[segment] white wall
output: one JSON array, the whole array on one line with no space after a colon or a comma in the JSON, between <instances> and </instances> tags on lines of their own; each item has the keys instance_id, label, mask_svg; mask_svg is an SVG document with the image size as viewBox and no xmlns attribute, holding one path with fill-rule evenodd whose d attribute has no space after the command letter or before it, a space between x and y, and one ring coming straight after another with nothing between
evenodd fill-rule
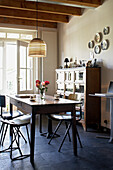
<instances>
[{"instance_id":1,"label":"white wall","mask_svg":"<svg viewBox=\"0 0 113 170\"><path fill-rule=\"evenodd\" d=\"M46 94L53 95L55 94L55 81L56 83L55 76L55 70L57 67L57 31L50 31L46 30L48 31L42 31L42 39L45 40L45 41L47 45L47 57L43 58L43 80L46 81L46 80L51 82L50 83L48 86L48 92L47 90Z\"/></svg>"},{"instance_id":2,"label":"white wall","mask_svg":"<svg viewBox=\"0 0 113 170\"><path fill-rule=\"evenodd\" d=\"M77 59L90 59L90 51L94 51L94 49L90 50L88 47L88 43L90 40L94 40L94 37L97 32L102 32L103 34L103 29L106 25L110 27L110 32L108 35L104 35L102 39L108 39L110 43L108 50L101 51L101 53L99 54L95 54L94 52L94 57L103 61L103 64L101 72L101 83L102 91L106 91L110 80L113 80L113 0L105 0L103 4L99 7L95 9L87 9L83 12L82 16L75 16L71 18L69 23L67 24L60 24L58 25L59 37L59 67L60 65L64 66L64 58L66 57L75 59L77 56ZM109 127L109 121L110 117L109 112L109 101L106 102L106 100L102 98L102 105L101 122L102 126L104 126ZM104 122L105 118L108 122L107 126Z\"/></svg>"}]
</instances>

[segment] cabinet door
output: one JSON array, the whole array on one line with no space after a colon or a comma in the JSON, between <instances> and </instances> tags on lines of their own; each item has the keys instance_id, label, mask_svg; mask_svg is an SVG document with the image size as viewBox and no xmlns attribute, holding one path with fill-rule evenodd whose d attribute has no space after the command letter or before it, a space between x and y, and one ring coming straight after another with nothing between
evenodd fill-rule
<instances>
[{"instance_id":1,"label":"cabinet door","mask_svg":"<svg viewBox=\"0 0 113 170\"><path fill-rule=\"evenodd\" d=\"M56 79L57 77L57 82L64 82L64 71L58 71L56 72L57 76Z\"/></svg>"},{"instance_id":2,"label":"cabinet door","mask_svg":"<svg viewBox=\"0 0 113 170\"><path fill-rule=\"evenodd\" d=\"M69 83L74 82L74 71L65 71L65 82L71 82Z\"/></svg>"},{"instance_id":3,"label":"cabinet door","mask_svg":"<svg viewBox=\"0 0 113 170\"><path fill-rule=\"evenodd\" d=\"M89 124L100 124L100 116L101 110L100 108L101 98L97 97L93 97L89 96L89 94L100 93L101 91L101 72L100 68L87 68L86 71L86 123Z\"/></svg>"}]
</instances>

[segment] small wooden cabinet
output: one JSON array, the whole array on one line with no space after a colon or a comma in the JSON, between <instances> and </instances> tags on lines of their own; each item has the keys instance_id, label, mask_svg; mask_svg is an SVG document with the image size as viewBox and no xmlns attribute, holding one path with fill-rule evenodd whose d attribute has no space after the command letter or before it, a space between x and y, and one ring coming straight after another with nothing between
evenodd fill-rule
<instances>
[{"instance_id":1,"label":"small wooden cabinet","mask_svg":"<svg viewBox=\"0 0 113 170\"><path fill-rule=\"evenodd\" d=\"M82 118L81 122L84 128L84 130L87 130L87 126L90 125L96 124L99 126L100 126L101 118L101 99L96 97L90 97L89 94L100 93L101 91L101 68L91 68L79 67L77 68L72 68L60 69L56 69L56 90L57 94L58 94L65 98L68 98L69 94L77 94L77 99L83 101L82 112Z\"/></svg>"}]
</instances>

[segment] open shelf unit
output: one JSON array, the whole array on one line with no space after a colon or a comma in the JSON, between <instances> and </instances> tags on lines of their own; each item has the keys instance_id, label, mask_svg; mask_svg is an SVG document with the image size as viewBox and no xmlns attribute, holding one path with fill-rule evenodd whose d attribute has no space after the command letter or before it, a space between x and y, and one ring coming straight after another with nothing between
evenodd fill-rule
<instances>
[{"instance_id":1,"label":"open shelf unit","mask_svg":"<svg viewBox=\"0 0 113 170\"><path fill-rule=\"evenodd\" d=\"M100 67L96 68L82 67L78 67L76 68L57 69L56 70L56 93L60 95L61 97L68 98L69 94L77 94L77 100L81 100L83 101L82 112L82 118L81 122L83 126L85 131L87 130L87 126L91 124L95 124L99 126L100 126L100 121L101 121L100 117L101 113L101 102L100 98L94 97L90 97L89 94L102 92L101 91L101 69Z\"/></svg>"}]
</instances>

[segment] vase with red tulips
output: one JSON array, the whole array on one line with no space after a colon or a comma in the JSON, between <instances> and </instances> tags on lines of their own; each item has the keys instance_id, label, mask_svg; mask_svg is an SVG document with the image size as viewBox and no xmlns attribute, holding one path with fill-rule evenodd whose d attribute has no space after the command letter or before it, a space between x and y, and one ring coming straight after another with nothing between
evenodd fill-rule
<instances>
[{"instance_id":1,"label":"vase with red tulips","mask_svg":"<svg viewBox=\"0 0 113 170\"><path fill-rule=\"evenodd\" d=\"M48 84L50 84L50 82L49 81L45 81L41 82L40 80L36 80L36 86L39 90L40 95L41 99L44 99L45 95L45 91L46 93L48 88Z\"/></svg>"}]
</instances>

